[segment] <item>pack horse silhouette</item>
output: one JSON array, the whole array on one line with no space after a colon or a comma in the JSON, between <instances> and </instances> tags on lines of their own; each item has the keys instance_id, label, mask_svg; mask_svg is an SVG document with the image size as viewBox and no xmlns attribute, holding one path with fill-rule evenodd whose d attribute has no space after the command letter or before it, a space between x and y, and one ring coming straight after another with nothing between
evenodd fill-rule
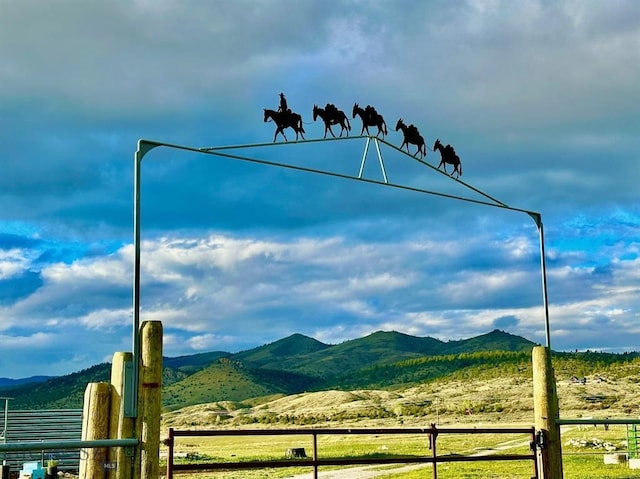
<instances>
[{"instance_id":1,"label":"pack horse silhouette","mask_svg":"<svg viewBox=\"0 0 640 479\"><path fill-rule=\"evenodd\" d=\"M402 119L399 119L396 125L395 130L402 130L404 138L403 142L400 148L401 150L405 145L408 153L409 151L409 143L413 144L417 146L416 155L420 154L420 158L425 157L427 153L426 149L426 145L424 139L420 134L417 128L412 124L408 126L404 123Z\"/></svg>"},{"instance_id":2,"label":"pack horse silhouette","mask_svg":"<svg viewBox=\"0 0 640 479\"><path fill-rule=\"evenodd\" d=\"M371 126L375 126L378 128L377 137L381 132L383 140L388 131L383 117L378 113L374 107L367 105L364 110L355 102L352 113L352 117L360 116L362 123L362 129L360 134L363 135L365 130L369 136L370 135L368 127Z\"/></svg>"},{"instance_id":3,"label":"pack horse silhouette","mask_svg":"<svg viewBox=\"0 0 640 479\"><path fill-rule=\"evenodd\" d=\"M340 137L342 137L343 132L346 130L347 137L351 128L348 118L343 111L338 109L335 105L328 103L324 109L314 105L313 110L313 121L316 121L318 116L323 120L325 126L324 135L324 139L329 132L335 139L335 135L330 126L339 124L341 127Z\"/></svg>"},{"instance_id":4,"label":"pack horse silhouette","mask_svg":"<svg viewBox=\"0 0 640 479\"><path fill-rule=\"evenodd\" d=\"M462 175L462 169L461 162L459 156L455 152L454 148L450 145L443 146L437 138L434 144L433 151L439 150L441 155L441 160L438 166L439 169L442 165L445 172L446 172L446 164L450 164L454 167L451 173L452 177L454 173L458 173L458 177Z\"/></svg>"}]
</instances>

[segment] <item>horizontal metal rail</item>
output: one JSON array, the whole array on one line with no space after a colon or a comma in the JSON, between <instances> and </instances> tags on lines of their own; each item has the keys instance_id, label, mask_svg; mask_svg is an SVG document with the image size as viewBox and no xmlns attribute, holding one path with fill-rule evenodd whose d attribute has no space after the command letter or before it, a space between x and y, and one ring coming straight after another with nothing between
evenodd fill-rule
<instances>
[{"instance_id":1,"label":"horizontal metal rail","mask_svg":"<svg viewBox=\"0 0 640 479\"><path fill-rule=\"evenodd\" d=\"M437 428L433 425L429 428L341 428L313 429L229 430L193 430L195 431L169 429L169 436L164 442L169 448L167 456L167 478L172 479L175 472L214 470L233 470L290 467L313 467L313 478L318 478L318 467L323 466L338 466L376 464L433 464L433 477L437 479L437 464L448 462L509 461L529 460L533 462L533 477L538 478L537 458L535 452L535 428ZM308 458L281 460L263 460L186 464L175 464L173 460L174 454L175 438L180 437L262 436L275 436L278 435L311 435L313 439L313 458ZM324 435L381 435L383 434L395 434L428 435L431 455L403 455L384 457L318 458L317 437ZM438 456L436 449L436 438L442 434L530 434L530 454L511 454L480 456Z\"/></svg>"},{"instance_id":2,"label":"horizontal metal rail","mask_svg":"<svg viewBox=\"0 0 640 479\"><path fill-rule=\"evenodd\" d=\"M4 452L15 451L19 452L26 451L39 451L62 450L86 448L113 447L134 447L138 445L139 441L135 438L130 438L126 439L111 439L89 440L53 441L28 441L9 443L0 443L0 452Z\"/></svg>"},{"instance_id":3,"label":"horizontal metal rail","mask_svg":"<svg viewBox=\"0 0 640 479\"><path fill-rule=\"evenodd\" d=\"M579 419L559 419L555 421L559 425L619 425L640 424L640 418L636 419L630 419L632 418L624 419Z\"/></svg>"},{"instance_id":4,"label":"horizontal metal rail","mask_svg":"<svg viewBox=\"0 0 640 479\"><path fill-rule=\"evenodd\" d=\"M221 436L264 436L287 435L308 435L313 434L324 435L362 435L385 434L487 434L495 433L508 434L526 434L531 433L533 428L439 428L432 427L428 428L350 428L286 429L259 429L227 430L180 430L170 429L172 437L198 437Z\"/></svg>"}]
</instances>

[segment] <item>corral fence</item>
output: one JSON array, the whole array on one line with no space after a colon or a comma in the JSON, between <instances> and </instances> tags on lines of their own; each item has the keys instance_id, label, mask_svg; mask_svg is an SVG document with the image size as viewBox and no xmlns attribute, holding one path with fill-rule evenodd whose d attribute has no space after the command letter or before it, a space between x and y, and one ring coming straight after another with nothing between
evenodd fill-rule
<instances>
[{"instance_id":1,"label":"corral fence","mask_svg":"<svg viewBox=\"0 0 640 479\"><path fill-rule=\"evenodd\" d=\"M40 461L45 465L47 460L52 459L58 461L58 470L77 471L88 449L98 448L121 447L133 448L138 446L138 440L134 438L124 439L82 440L82 419L83 411L79 409L37 410L17 410L9 411L5 409L4 425L0 433L0 464L4 463L12 471L19 471L23 463L27 462Z\"/></svg>"},{"instance_id":2,"label":"corral fence","mask_svg":"<svg viewBox=\"0 0 640 479\"><path fill-rule=\"evenodd\" d=\"M317 479L319 466L340 466L390 464L432 464L433 479L437 479L437 464L451 462L498 461L530 461L532 465L532 478L539 478L536 454L536 437L535 428L437 428L434 423L428 428L370 428L354 429L350 428L332 429L274 429L258 430L254 429L234 430L177 430L170 428L164 444L168 447L167 458L167 479L173 479L174 474L205 470L213 471L297 467L310 467L313 471L313 477ZM262 436L284 436L311 436L312 446L312 456L307 458L305 453L297 454L295 449L291 451L295 457L282 460L243 460L189 463L175 463L175 454L176 438L211 437L234 436L239 437ZM377 456L338 458L334 457L320 458L319 454L318 439L328 440L327 436L346 435L425 435L425 448L431 451L423 455L399 455L385 454ZM529 436L529 454L452 455L437 455L437 437L444 435L503 434L525 434Z\"/></svg>"},{"instance_id":3,"label":"corral fence","mask_svg":"<svg viewBox=\"0 0 640 479\"><path fill-rule=\"evenodd\" d=\"M627 448L625 459L630 461L632 460L637 461L640 466L640 418L606 418L602 419L586 418L560 418L555 422L559 426L587 426L591 425L595 427L599 425L603 426L605 430L608 430L609 426L618 425L626 426L626 435L625 440ZM599 453L606 455L607 451Z\"/></svg>"},{"instance_id":4,"label":"corral fence","mask_svg":"<svg viewBox=\"0 0 640 479\"><path fill-rule=\"evenodd\" d=\"M81 439L82 431L82 409L57 409L53 410L8 410L4 422L4 427L0 436L3 443L31 443L30 446L34 446L38 443L42 443L54 441L75 441ZM43 448L42 450L0 451L0 463L5 460L12 470L19 470L23 462L42 461L53 459L59 461L58 469L63 470L78 470L80 455L80 448L73 450L62 449L58 450Z\"/></svg>"}]
</instances>

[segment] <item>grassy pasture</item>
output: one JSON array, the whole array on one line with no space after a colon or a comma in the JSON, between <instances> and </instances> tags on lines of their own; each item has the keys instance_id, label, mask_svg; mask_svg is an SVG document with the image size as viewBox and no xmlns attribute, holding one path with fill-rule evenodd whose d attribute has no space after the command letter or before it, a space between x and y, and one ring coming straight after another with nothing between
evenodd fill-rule
<instances>
[{"instance_id":1,"label":"grassy pasture","mask_svg":"<svg viewBox=\"0 0 640 479\"><path fill-rule=\"evenodd\" d=\"M164 413L163 428L190 429L217 429L307 427L355 428L426 427L435 422L441 428L469 427L488 428L533 426L532 380L529 361L524 361L513 366L475 367L458 372L446 378L395 388L321 391L291 395L277 395L239 402L202 404ZM607 364L577 362L571 355L554 357L561 418L619 418L640 416L639 360ZM626 426L612 425L606 431L602 426L563 426L562 439L564 479L628 479L640 477L640 471L630 470L626 464L605 465L603 459L604 449L580 445L608 443L616 452L625 453ZM203 459L199 462L266 459L283 459L288 448L304 447L308 456L312 454L312 436L263 436L255 438L226 437L208 438L177 438L176 451L202 454ZM318 445L319 458L346 457L383 457L409 455L431 455L426 436L327 436L319 436ZM443 434L437 440L438 456L449 454L528 454L529 436L478 435L450 436ZM442 479L465 478L531 478L533 467L530 461L494 461L470 463L455 462L438 464L438 477ZM301 474L311 477L311 467L233 471L184 475L188 479L227 478L261 479L291 477ZM432 478L431 466L367 466L368 471L376 470L376 478L391 479ZM330 467L320 467L320 474L335 471L330 479L355 477L345 471Z\"/></svg>"}]
</instances>

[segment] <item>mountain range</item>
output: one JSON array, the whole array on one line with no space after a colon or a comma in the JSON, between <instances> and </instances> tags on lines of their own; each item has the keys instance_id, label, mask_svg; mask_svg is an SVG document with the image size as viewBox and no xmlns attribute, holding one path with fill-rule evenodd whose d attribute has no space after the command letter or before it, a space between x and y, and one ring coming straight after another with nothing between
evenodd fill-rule
<instances>
[{"instance_id":1,"label":"mountain range","mask_svg":"<svg viewBox=\"0 0 640 479\"><path fill-rule=\"evenodd\" d=\"M536 344L524 338L497 330L472 338L445 342L431 337L417 337L393 331L389 332L380 331L335 345L329 345L301 334L295 334L271 343L235 354L219 351L163 359L163 406L167 411L195 404L219 401L243 401L251 398L330 389L383 388L421 383L451 373L457 369L475 364L486 364L496 360L518 362L529 360L531 350ZM103 363L66 376L20 380L9 383L0 379L0 395L11 398L10 409L81 408L86 385L90 382L109 381L111 364Z\"/></svg>"}]
</instances>

